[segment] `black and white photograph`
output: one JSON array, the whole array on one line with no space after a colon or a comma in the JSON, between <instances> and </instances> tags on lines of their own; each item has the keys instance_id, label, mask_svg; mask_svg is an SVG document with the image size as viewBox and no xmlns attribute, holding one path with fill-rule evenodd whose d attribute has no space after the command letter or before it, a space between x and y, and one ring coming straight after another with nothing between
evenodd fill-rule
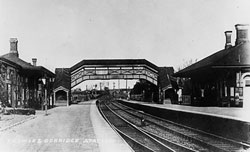
<instances>
[{"instance_id":1,"label":"black and white photograph","mask_svg":"<svg viewBox=\"0 0 250 152\"><path fill-rule=\"evenodd\" d=\"M250 19L250 0L245 0L0 0L0 152L246 152L250 151L250 43L249 39Z\"/></svg>"}]
</instances>

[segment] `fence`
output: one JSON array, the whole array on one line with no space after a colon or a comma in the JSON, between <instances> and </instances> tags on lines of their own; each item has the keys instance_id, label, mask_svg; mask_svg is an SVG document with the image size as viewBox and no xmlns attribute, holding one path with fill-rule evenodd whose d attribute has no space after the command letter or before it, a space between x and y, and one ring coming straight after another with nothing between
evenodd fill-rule
<instances>
[{"instance_id":1,"label":"fence","mask_svg":"<svg viewBox=\"0 0 250 152\"><path fill-rule=\"evenodd\" d=\"M180 102L181 104L190 105L191 103L191 96L189 95L182 95L182 101Z\"/></svg>"},{"instance_id":2,"label":"fence","mask_svg":"<svg viewBox=\"0 0 250 152\"><path fill-rule=\"evenodd\" d=\"M132 94L134 95L130 95L130 99L133 100L142 101L143 99L143 95L141 94Z\"/></svg>"}]
</instances>

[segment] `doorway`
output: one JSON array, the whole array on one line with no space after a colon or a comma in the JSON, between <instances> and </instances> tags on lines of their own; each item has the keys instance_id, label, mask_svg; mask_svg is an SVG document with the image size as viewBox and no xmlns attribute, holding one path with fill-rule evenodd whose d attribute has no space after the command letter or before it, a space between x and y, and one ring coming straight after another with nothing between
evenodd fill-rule
<instances>
[{"instance_id":1,"label":"doorway","mask_svg":"<svg viewBox=\"0 0 250 152\"><path fill-rule=\"evenodd\" d=\"M250 74L248 75L246 75L243 79L243 86L244 84L243 93L243 108L245 108L250 109Z\"/></svg>"}]
</instances>

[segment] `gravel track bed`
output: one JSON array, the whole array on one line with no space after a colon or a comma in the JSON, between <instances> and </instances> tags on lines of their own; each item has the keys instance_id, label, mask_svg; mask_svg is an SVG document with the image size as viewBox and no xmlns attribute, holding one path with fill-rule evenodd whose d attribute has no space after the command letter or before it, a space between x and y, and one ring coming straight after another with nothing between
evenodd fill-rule
<instances>
[{"instance_id":1,"label":"gravel track bed","mask_svg":"<svg viewBox=\"0 0 250 152\"><path fill-rule=\"evenodd\" d=\"M205 143L207 143L216 147L222 148L223 149L227 151L237 151L242 150L242 147L238 145L233 144L230 142L226 142L226 141L210 135L203 133L191 130L187 128L184 128L180 126L173 124L170 122L163 121L149 116L143 114L139 112L129 108L119 103L112 103L116 106L113 107L117 106L116 109L118 107L127 111L139 117L144 117L146 121L147 120L154 122L170 129L176 131L192 138L197 139Z\"/></svg>"},{"instance_id":2,"label":"gravel track bed","mask_svg":"<svg viewBox=\"0 0 250 152\"><path fill-rule=\"evenodd\" d=\"M143 145L147 145L147 147L149 147L157 151L161 150L155 147L157 147L150 139L146 138L145 139L145 135L135 133L133 133L137 131L134 129L134 132L132 129L128 131L127 128L118 128L123 132L137 141Z\"/></svg>"},{"instance_id":3,"label":"gravel track bed","mask_svg":"<svg viewBox=\"0 0 250 152\"><path fill-rule=\"evenodd\" d=\"M209 151L209 150L203 147L193 143L188 140L178 136L172 133L167 131L167 130L162 129L155 125L147 123L146 126L142 127L144 129L150 132L158 135L166 139L175 143L177 143L194 150L201 151L199 150L205 151ZM133 117L135 116L130 115L122 110L121 110L116 107L112 105L110 105L111 110L112 109L124 118L130 122L134 124L139 127L141 127L141 123L139 118Z\"/></svg>"},{"instance_id":4,"label":"gravel track bed","mask_svg":"<svg viewBox=\"0 0 250 152\"><path fill-rule=\"evenodd\" d=\"M106 106L102 105L99 107L101 108L103 112L106 117L110 122L112 124L116 127L122 132L135 140L143 145L146 145L146 147L150 147L152 149L156 151L161 151L157 144L147 137L145 134L139 133L138 132L135 128L132 127L122 120L117 116L112 113Z\"/></svg>"}]
</instances>

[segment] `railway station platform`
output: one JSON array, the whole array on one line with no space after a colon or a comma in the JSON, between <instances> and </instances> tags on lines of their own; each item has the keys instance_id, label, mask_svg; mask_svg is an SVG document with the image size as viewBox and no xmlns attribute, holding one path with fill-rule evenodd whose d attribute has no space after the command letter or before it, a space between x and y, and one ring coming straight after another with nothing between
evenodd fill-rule
<instances>
[{"instance_id":1,"label":"railway station platform","mask_svg":"<svg viewBox=\"0 0 250 152\"><path fill-rule=\"evenodd\" d=\"M165 119L178 123L194 128L201 130L231 139L236 140L250 144L250 119L249 110L241 108L223 107L196 107L183 105L167 104L158 104L129 100L118 100L128 106Z\"/></svg>"},{"instance_id":2,"label":"railway station platform","mask_svg":"<svg viewBox=\"0 0 250 152\"><path fill-rule=\"evenodd\" d=\"M104 152L129 152L133 151L130 147L117 132L115 132L105 120L99 112L96 103L96 99L91 101L81 102L78 104L67 106L56 107L48 110L47 115L42 111L37 112L34 119L29 120L24 123L16 125L5 130L0 132L0 151L11 152L24 152L43 151L56 152L54 151L67 152L72 151L76 152L81 151Z\"/></svg>"},{"instance_id":3,"label":"railway station platform","mask_svg":"<svg viewBox=\"0 0 250 152\"><path fill-rule=\"evenodd\" d=\"M98 142L100 152L118 152L120 151L125 152L129 152L133 151L129 146L122 138L117 132L115 132L105 120L99 112L97 107L96 104L96 99L94 102L93 100L90 109L90 117L97 142Z\"/></svg>"},{"instance_id":4,"label":"railway station platform","mask_svg":"<svg viewBox=\"0 0 250 152\"><path fill-rule=\"evenodd\" d=\"M183 105L175 104L156 104L152 103L135 101L131 100L130 101L126 100L124 100L122 101L128 102L145 105L154 107L158 108L162 108L172 110L187 112L191 113L195 113L203 115L209 115L211 116L224 118L237 120L241 121L250 122L250 113L249 115L250 109L249 110L241 108L227 107L200 107Z\"/></svg>"}]
</instances>

